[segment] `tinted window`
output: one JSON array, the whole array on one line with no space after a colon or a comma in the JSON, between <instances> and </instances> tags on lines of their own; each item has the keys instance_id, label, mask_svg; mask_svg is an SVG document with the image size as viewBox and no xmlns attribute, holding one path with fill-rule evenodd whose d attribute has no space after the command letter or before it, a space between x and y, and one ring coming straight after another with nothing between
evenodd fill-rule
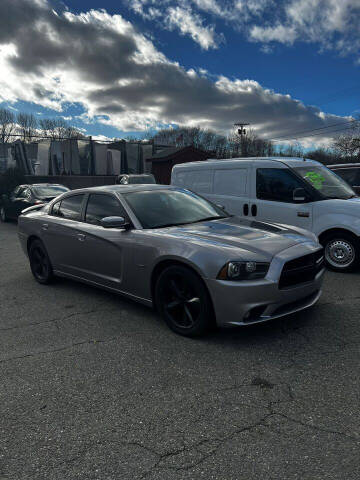
<instances>
[{"instance_id":1,"label":"tinted window","mask_svg":"<svg viewBox=\"0 0 360 480\"><path fill-rule=\"evenodd\" d=\"M90 195L87 206L86 213L85 221L92 224L99 225L101 220L105 217L114 216L121 216L126 218L127 216L125 211L118 200L114 196L103 194L94 194Z\"/></svg>"},{"instance_id":2,"label":"tinted window","mask_svg":"<svg viewBox=\"0 0 360 480\"><path fill-rule=\"evenodd\" d=\"M68 197L62 200L60 204L60 207L58 211L58 216L68 219L79 221L81 220L81 212L82 202L85 195L73 195L75 196Z\"/></svg>"},{"instance_id":3,"label":"tinted window","mask_svg":"<svg viewBox=\"0 0 360 480\"><path fill-rule=\"evenodd\" d=\"M180 190L154 190L134 192L123 195L144 228L153 228L191 223L212 219L223 218L228 216L224 211L202 198L191 192Z\"/></svg>"},{"instance_id":4,"label":"tinted window","mask_svg":"<svg viewBox=\"0 0 360 480\"><path fill-rule=\"evenodd\" d=\"M239 169L221 169L215 171L214 180L214 194L225 195L240 196L246 194L247 169L243 168Z\"/></svg>"},{"instance_id":5,"label":"tinted window","mask_svg":"<svg viewBox=\"0 0 360 480\"><path fill-rule=\"evenodd\" d=\"M297 188L304 188L304 183L299 179L290 171L287 169L275 169L270 168L266 169L257 169L257 198L261 199L293 203L293 191Z\"/></svg>"},{"instance_id":6,"label":"tinted window","mask_svg":"<svg viewBox=\"0 0 360 480\"><path fill-rule=\"evenodd\" d=\"M359 185L360 169L352 168L348 168L344 169L338 169L334 170L334 172L348 183L353 186L355 186Z\"/></svg>"},{"instance_id":7,"label":"tinted window","mask_svg":"<svg viewBox=\"0 0 360 480\"><path fill-rule=\"evenodd\" d=\"M61 201L57 202L53 205L52 210L52 215L59 216L59 213Z\"/></svg>"}]
</instances>

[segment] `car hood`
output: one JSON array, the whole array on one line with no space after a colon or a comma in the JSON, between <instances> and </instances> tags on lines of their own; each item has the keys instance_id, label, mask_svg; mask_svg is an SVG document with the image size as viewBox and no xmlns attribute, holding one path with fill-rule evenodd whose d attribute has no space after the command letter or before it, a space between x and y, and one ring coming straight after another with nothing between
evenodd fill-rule
<instances>
[{"instance_id":1,"label":"car hood","mask_svg":"<svg viewBox=\"0 0 360 480\"><path fill-rule=\"evenodd\" d=\"M308 236L298 232L296 227L292 227L242 219L238 217L232 217L224 219L207 221L182 226L169 227L158 230L159 233L185 239L189 241L205 242L209 244L225 247L233 247L260 254L267 254L272 256L281 251L300 243L309 242L316 243L309 232Z\"/></svg>"}]
</instances>

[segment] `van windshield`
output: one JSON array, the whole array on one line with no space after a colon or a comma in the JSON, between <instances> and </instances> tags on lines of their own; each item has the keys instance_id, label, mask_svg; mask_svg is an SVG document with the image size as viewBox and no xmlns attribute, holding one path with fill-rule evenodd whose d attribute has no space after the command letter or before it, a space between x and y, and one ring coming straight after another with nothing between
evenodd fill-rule
<instances>
[{"instance_id":1,"label":"van windshield","mask_svg":"<svg viewBox=\"0 0 360 480\"><path fill-rule=\"evenodd\" d=\"M304 166L295 168L296 172L301 175L301 177L313 187L320 192L321 195L326 199L347 199L356 197L356 195L352 188L342 179L336 175L336 174L325 167L319 166Z\"/></svg>"}]
</instances>

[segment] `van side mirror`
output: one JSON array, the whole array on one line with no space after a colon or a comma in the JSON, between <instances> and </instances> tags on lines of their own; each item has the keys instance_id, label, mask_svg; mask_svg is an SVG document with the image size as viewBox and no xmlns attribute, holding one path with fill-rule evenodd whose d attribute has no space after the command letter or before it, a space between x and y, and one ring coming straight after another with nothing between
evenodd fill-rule
<instances>
[{"instance_id":1,"label":"van side mirror","mask_svg":"<svg viewBox=\"0 0 360 480\"><path fill-rule=\"evenodd\" d=\"M307 193L304 188L296 188L293 192L293 201L298 203L302 203L307 201L308 200L308 196Z\"/></svg>"},{"instance_id":2,"label":"van side mirror","mask_svg":"<svg viewBox=\"0 0 360 480\"><path fill-rule=\"evenodd\" d=\"M119 216L110 216L108 217L104 217L100 222L102 227L105 228L114 228L127 229L130 227L130 223L123 217Z\"/></svg>"}]
</instances>

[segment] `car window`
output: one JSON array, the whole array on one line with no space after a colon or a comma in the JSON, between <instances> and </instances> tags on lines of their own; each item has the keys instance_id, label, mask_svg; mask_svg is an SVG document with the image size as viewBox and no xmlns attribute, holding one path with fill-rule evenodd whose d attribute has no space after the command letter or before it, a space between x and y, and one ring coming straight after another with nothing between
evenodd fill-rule
<instances>
[{"instance_id":1,"label":"car window","mask_svg":"<svg viewBox=\"0 0 360 480\"><path fill-rule=\"evenodd\" d=\"M72 195L74 196L67 197L62 200L58 209L57 215L60 217L72 220L79 221L81 220L81 211L84 195ZM54 215L54 208L53 213Z\"/></svg>"},{"instance_id":2,"label":"car window","mask_svg":"<svg viewBox=\"0 0 360 480\"><path fill-rule=\"evenodd\" d=\"M214 178L214 193L220 195L241 196L246 194L247 176L247 168L238 168L236 169L220 169L215 171Z\"/></svg>"},{"instance_id":3,"label":"car window","mask_svg":"<svg viewBox=\"0 0 360 480\"><path fill-rule=\"evenodd\" d=\"M335 173L347 182L352 186L356 186L359 185L360 171L360 169L352 168L347 168L343 169L337 169L333 170L334 172Z\"/></svg>"},{"instance_id":4,"label":"car window","mask_svg":"<svg viewBox=\"0 0 360 480\"><path fill-rule=\"evenodd\" d=\"M61 201L59 201L55 203L52 207L52 212L51 210L52 215L59 216L59 213Z\"/></svg>"},{"instance_id":5,"label":"car window","mask_svg":"<svg viewBox=\"0 0 360 480\"><path fill-rule=\"evenodd\" d=\"M86 212L85 221L92 224L96 225L100 225L102 219L106 217L113 216L121 216L125 218L127 217L126 212L118 200L113 195L101 194L91 194L89 198L87 205Z\"/></svg>"},{"instance_id":6,"label":"car window","mask_svg":"<svg viewBox=\"0 0 360 480\"><path fill-rule=\"evenodd\" d=\"M22 188L24 189L20 189L19 193L17 194L17 198L28 198L30 195L30 190L27 188Z\"/></svg>"},{"instance_id":7,"label":"car window","mask_svg":"<svg viewBox=\"0 0 360 480\"><path fill-rule=\"evenodd\" d=\"M257 198L267 200L284 202L293 203L293 193L296 188L304 188L304 183L299 179L290 171L288 169L266 168L262 169L257 169L257 177L256 184Z\"/></svg>"},{"instance_id":8,"label":"car window","mask_svg":"<svg viewBox=\"0 0 360 480\"><path fill-rule=\"evenodd\" d=\"M54 197L58 196L63 193L64 193L70 190L66 187L58 185L51 185L47 186L41 186L33 187L34 194L38 197Z\"/></svg>"},{"instance_id":9,"label":"car window","mask_svg":"<svg viewBox=\"0 0 360 480\"><path fill-rule=\"evenodd\" d=\"M228 217L228 214L223 210L192 192L182 189L170 190L158 190L140 191L123 194L130 207L144 228L155 228L199 222L211 219L219 219Z\"/></svg>"}]
</instances>

